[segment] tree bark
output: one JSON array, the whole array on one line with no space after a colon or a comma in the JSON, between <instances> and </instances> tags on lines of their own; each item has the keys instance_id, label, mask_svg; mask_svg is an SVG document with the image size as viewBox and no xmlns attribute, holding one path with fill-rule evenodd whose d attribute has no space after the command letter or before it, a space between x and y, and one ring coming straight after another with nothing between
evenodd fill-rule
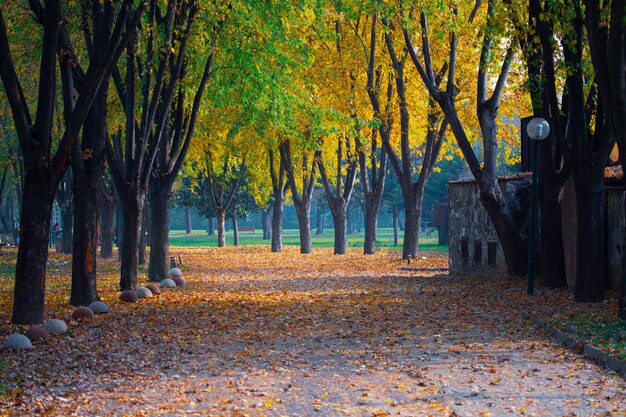
<instances>
[{"instance_id":1,"label":"tree bark","mask_svg":"<svg viewBox=\"0 0 626 417\"><path fill-rule=\"evenodd\" d=\"M399 213L395 208L392 212L393 230L394 246L398 246L399 244L398 223L398 219Z\"/></svg>"},{"instance_id":2,"label":"tree bark","mask_svg":"<svg viewBox=\"0 0 626 417\"><path fill-rule=\"evenodd\" d=\"M150 212L148 205L148 209L142 209L142 215L140 223L141 232L140 230L139 251L139 265L145 265L147 257L146 254L146 249L149 237L149 216Z\"/></svg>"},{"instance_id":3,"label":"tree bark","mask_svg":"<svg viewBox=\"0 0 626 417\"><path fill-rule=\"evenodd\" d=\"M101 176L94 172L74 175L74 199L75 205L72 262L72 279L70 303L75 306L86 306L99 299L96 286L97 266L98 227L100 183ZM90 167L96 172L99 167Z\"/></svg>"},{"instance_id":4,"label":"tree bark","mask_svg":"<svg viewBox=\"0 0 626 417\"><path fill-rule=\"evenodd\" d=\"M305 154L302 161L302 172L303 176L302 193L300 193L297 187L291 154L291 143L287 140L280 144L281 163L282 169L287 175L287 182L291 190L294 204L299 222L300 240L300 253L309 255L312 251L310 215L311 204L314 188L317 164L314 159L309 169L309 156Z\"/></svg>"},{"instance_id":5,"label":"tree bark","mask_svg":"<svg viewBox=\"0 0 626 417\"><path fill-rule=\"evenodd\" d=\"M337 210L337 212L332 214L334 222L334 255L341 255L346 253L347 241L347 215L345 207L342 207Z\"/></svg>"},{"instance_id":6,"label":"tree bark","mask_svg":"<svg viewBox=\"0 0 626 417\"><path fill-rule=\"evenodd\" d=\"M239 238L238 223L237 214L236 210L233 210L232 219L233 228L234 246L239 246Z\"/></svg>"},{"instance_id":7,"label":"tree bark","mask_svg":"<svg viewBox=\"0 0 626 417\"><path fill-rule=\"evenodd\" d=\"M295 204L296 211L299 222L299 224L300 254L308 254L312 253L311 225L310 218L310 211L311 207L310 200L302 200L299 204Z\"/></svg>"},{"instance_id":8,"label":"tree bark","mask_svg":"<svg viewBox=\"0 0 626 417\"><path fill-rule=\"evenodd\" d=\"M168 277L169 253L169 214L168 209L170 193L169 187L165 184L154 181L150 187L150 203L149 207L150 211L150 254L148 272L148 279L153 282L159 282Z\"/></svg>"},{"instance_id":9,"label":"tree bark","mask_svg":"<svg viewBox=\"0 0 626 417\"><path fill-rule=\"evenodd\" d=\"M124 210L122 204L118 201L116 205L116 231L115 235L116 239L116 245L118 249L118 261L122 261L122 250L124 234L123 232L124 228Z\"/></svg>"},{"instance_id":10,"label":"tree bark","mask_svg":"<svg viewBox=\"0 0 626 417\"><path fill-rule=\"evenodd\" d=\"M113 255L113 245L114 225L115 203L112 196L105 191L104 190L101 199L102 204L101 217L101 238L100 257L105 258L111 258Z\"/></svg>"},{"instance_id":11,"label":"tree bark","mask_svg":"<svg viewBox=\"0 0 626 417\"><path fill-rule=\"evenodd\" d=\"M269 240L272 238L272 234L271 219L270 213L272 209L272 205L263 210L262 213L263 236L263 240Z\"/></svg>"},{"instance_id":12,"label":"tree bark","mask_svg":"<svg viewBox=\"0 0 626 417\"><path fill-rule=\"evenodd\" d=\"M23 207L20 219L20 245L18 251L15 280L12 322L16 324L43 324L44 312L44 299L50 223L53 200L52 195L48 189L48 184L27 170L25 177L25 185L23 195Z\"/></svg>"},{"instance_id":13,"label":"tree bark","mask_svg":"<svg viewBox=\"0 0 626 417\"><path fill-rule=\"evenodd\" d=\"M416 259L418 255L419 236L421 215L422 200L422 196L418 194L415 198L420 200L412 206L406 206L405 211L406 215L403 246L403 259L407 259L409 258Z\"/></svg>"},{"instance_id":14,"label":"tree bark","mask_svg":"<svg viewBox=\"0 0 626 417\"><path fill-rule=\"evenodd\" d=\"M321 205L318 200L316 214L316 235L322 235L324 232L323 217L323 213L321 209Z\"/></svg>"},{"instance_id":15,"label":"tree bark","mask_svg":"<svg viewBox=\"0 0 626 417\"><path fill-rule=\"evenodd\" d=\"M185 216L186 234L190 235L191 233L192 235L192 226L191 211L191 207L185 207Z\"/></svg>"},{"instance_id":16,"label":"tree bark","mask_svg":"<svg viewBox=\"0 0 626 417\"><path fill-rule=\"evenodd\" d=\"M379 211L381 198L375 199L376 198L366 199L365 207L365 228L364 245L363 254L374 254L376 250L377 229L378 219L378 213Z\"/></svg>"},{"instance_id":17,"label":"tree bark","mask_svg":"<svg viewBox=\"0 0 626 417\"><path fill-rule=\"evenodd\" d=\"M541 174L540 181L540 220L539 261L538 275L542 286L550 288L559 288L566 284L564 252L562 233L561 205L560 198L563 186L559 178Z\"/></svg>"},{"instance_id":18,"label":"tree bark","mask_svg":"<svg viewBox=\"0 0 626 417\"><path fill-rule=\"evenodd\" d=\"M87 305L99 299L96 285L97 271L98 228L100 214L104 172L104 142L106 138L106 123L108 92L108 81L105 80L83 124L82 140L73 144L73 157L71 163L73 180L74 224L73 230L72 285L70 303L76 306ZM97 44L103 48L101 39Z\"/></svg>"},{"instance_id":19,"label":"tree bark","mask_svg":"<svg viewBox=\"0 0 626 417\"><path fill-rule=\"evenodd\" d=\"M71 201L66 201L61 208L62 245L61 248L62 253L68 254L72 254L73 236L74 209L73 198Z\"/></svg>"},{"instance_id":20,"label":"tree bark","mask_svg":"<svg viewBox=\"0 0 626 417\"><path fill-rule=\"evenodd\" d=\"M282 192L274 194L273 210L272 221L271 252L282 252L282 228L284 205L284 198Z\"/></svg>"},{"instance_id":21,"label":"tree bark","mask_svg":"<svg viewBox=\"0 0 626 417\"><path fill-rule=\"evenodd\" d=\"M219 208L214 211L216 211L216 215L218 234L218 247L225 247L226 244L225 239L225 214L226 214L224 209Z\"/></svg>"},{"instance_id":22,"label":"tree bark","mask_svg":"<svg viewBox=\"0 0 626 417\"><path fill-rule=\"evenodd\" d=\"M604 184L594 187L576 187L577 231L577 261L575 293L576 302L601 302L605 300L606 270L605 226L604 211L605 199Z\"/></svg>"},{"instance_id":23,"label":"tree bark","mask_svg":"<svg viewBox=\"0 0 626 417\"><path fill-rule=\"evenodd\" d=\"M120 286L120 291L133 290L137 287L138 277L140 238L142 230L141 224L143 217L144 199L142 194L136 195L129 198L123 208L122 252Z\"/></svg>"},{"instance_id":24,"label":"tree bark","mask_svg":"<svg viewBox=\"0 0 626 417\"><path fill-rule=\"evenodd\" d=\"M502 192L496 179L493 177L494 183L488 182L483 176L482 181L478 181L480 195L480 199L492 222L502 248L509 275L514 276L523 276L527 271L527 249L523 242L515 224Z\"/></svg>"}]
</instances>

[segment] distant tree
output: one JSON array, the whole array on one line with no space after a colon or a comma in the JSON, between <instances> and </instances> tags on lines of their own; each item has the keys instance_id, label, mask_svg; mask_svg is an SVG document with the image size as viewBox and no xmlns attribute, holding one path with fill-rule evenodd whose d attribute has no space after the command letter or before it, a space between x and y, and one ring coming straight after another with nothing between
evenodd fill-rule
<instances>
[{"instance_id":1,"label":"distant tree","mask_svg":"<svg viewBox=\"0 0 626 417\"><path fill-rule=\"evenodd\" d=\"M303 254L310 254L312 250L310 219L310 214L312 198L316 179L316 170L317 164L315 161L314 152L310 152L305 146L300 149L300 166L297 172L301 175L302 179L299 183L296 179L296 173L294 166L296 160L292 151L292 145L290 140L285 140L280 146L281 158L287 176L292 198L296 211L299 223L300 251ZM302 191L298 187L300 186Z\"/></svg>"}]
</instances>

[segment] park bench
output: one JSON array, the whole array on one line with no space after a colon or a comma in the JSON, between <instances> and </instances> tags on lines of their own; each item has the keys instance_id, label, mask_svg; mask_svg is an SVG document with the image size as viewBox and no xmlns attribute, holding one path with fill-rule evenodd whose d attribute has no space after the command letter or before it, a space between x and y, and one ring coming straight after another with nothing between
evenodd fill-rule
<instances>
[{"instance_id":1,"label":"park bench","mask_svg":"<svg viewBox=\"0 0 626 417\"><path fill-rule=\"evenodd\" d=\"M243 231L250 232L254 233L255 231L255 227L253 226L238 226L238 231L243 232Z\"/></svg>"}]
</instances>

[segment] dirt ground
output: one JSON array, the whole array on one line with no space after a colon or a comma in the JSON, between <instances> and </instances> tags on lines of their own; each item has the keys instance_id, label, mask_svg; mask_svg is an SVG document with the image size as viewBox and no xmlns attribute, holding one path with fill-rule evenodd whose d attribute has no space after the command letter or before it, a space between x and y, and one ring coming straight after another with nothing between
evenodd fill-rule
<instances>
[{"instance_id":1,"label":"dirt ground","mask_svg":"<svg viewBox=\"0 0 626 417\"><path fill-rule=\"evenodd\" d=\"M332 249L316 249L311 256L300 255L295 247L274 255L264 246L220 249L182 249L188 286L130 305L117 301L115 262L102 263L101 296L113 310L88 322L70 322L68 260L56 254L51 261L47 316L69 321L70 334L40 343L33 349L18 352L2 351L0 362L0 415L19 416L168 416L189 415L238 416L596 416L626 415L626 384L625 380L555 343L538 328L524 319L520 310L527 307L523 283L510 280L458 279L446 275L447 260L440 254L426 254L405 271L396 253L384 252L366 258L356 249L343 256L332 256ZM1 278L0 333L2 339L16 328L9 324L11 291L8 278Z\"/></svg>"}]
</instances>

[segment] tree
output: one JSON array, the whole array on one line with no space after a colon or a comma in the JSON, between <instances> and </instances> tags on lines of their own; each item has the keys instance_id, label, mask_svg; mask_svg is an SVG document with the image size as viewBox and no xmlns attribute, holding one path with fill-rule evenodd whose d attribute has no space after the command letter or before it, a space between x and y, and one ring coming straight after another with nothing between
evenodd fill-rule
<instances>
[{"instance_id":1,"label":"tree","mask_svg":"<svg viewBox=\"0 0 626 417\"><path fill-rule=\"evenodd\" d=\"M178 83L177 99L170 108L162 108L168 115L164 133L159 144L149 184L150 218L150 258L148 272L148 278L152 281L158 281L167 276L168 270L169 249L168 238L169 227L168 208L173 185L180 171L191 144L204 93L211 74L216 46L223 20L219 20L205 32L203 36L211 36L211 43L209 47L201 76L190 108L186 101L186 91L187 73L186 69L182 69ZM190 56L185 59L190 60Z\"/></svg>"},{"instance_id":2,"label":"tree","mask_svg":"<svg viewBox=\"0 0 626 417\"><path fill-rule=\"evenodd\" d=\"M336 160L334 184L331 185L331 180L324 164L323 154L321 150L316 152L315 158L319 169L322 183L324 187L328 205L332 215L334 223L334 254L345 254L347 243L346 229L347 225L347 210L354 187L357 171L357 160L351 148L351 142L348 134L339 134L336 139L337 143L336 154ZM344 167L346 171L345 176L341 175Z\"/></svg>"},{"instance_id":3,"label":"tree","mask_svg":"<svg viewBox=\"0 0 626 417\"><path fill-rule=\"evenodd\" d=\"M64 131L55 152L53 149L53 122L56 98L56 56L59 45L59 36L61 25L61 0L47 0L44 5L36 1L30 3L37 22L43 29L38 80L37 107L33 121L30 108L12 59L7 31L2 9L0 9L0 74L11 109L24 161L25 171L21 220L20 247L17 260L12 321L19 324L41 323L43 319L46 268L51 212L55 192L68 164L72 147L103 80L108 76L123 50L128 37L123 26L132 27L139 19L127 20L130 1L123 1L102 61L90 63L74 107L65 111L66 118ZM141 15L142 9L141 5L136 16Z\"/></svg>"},{"instance_id":4,"label":"tree","mask_svg":"<svg viewBox=\"0 0 626 417\"><path fill-rule=\"evenodd\" d=\"M113 254L114 226L115 202L110 177L106 176L101 190L102 194L100 199L102 207L101 212L101 222L100 220L101 238L100 257L105 258L111 258Z\"/></svg>"},{"instance_id":5,"label":"tree","mask_svg":"<svg viewBox=\"0 0 626 417\"><path fill-rule=\"evenodd\" d=\"M315 158L305 146L300 151L300 158L301 167L298 171L302 179L301 183L297 182L294 169L294 162L297 161L292 153L292 149L291 141L288 139L280 144L280 150L282 163L287 174L288 181L293 201L296 211L299 223L300 252L303 254L310 254L312 250L310 219L310 212L313 193L315 185L316 175L316 165ZM306 137L310 136L310 132L307 132ZM302 191L297 188L300 184Z\"/></svg>"},{"instance_id":6,"label":"tree","mask_svg":"<svg viewBox=\"0 0 626 417\"><path fill-rule=\"evenodd\" d=\"M246 171L245 158L238 163L226 158L219 169L215 169L214 163L218 161L214 161L211 152L207 152L207 164L206 171L204 175L208 183L208 189L216 216L218 225L218 247L225 247L225 223L226 215L240 186L241 181ZM236 227L236 223L232 226Z\"/></svg>"},{"instance_id":7,"label":"tree","mask_svg":"<svg viewBox=\"0 0 626 417\"><path fill-rule=\"evenodd\" d=\"M272 207L272 233L271 252L282 252L282 223L284 208L284 204L289 184L285 177L285 169L283 157L279 157L279 164L278 169L276 166L275 151L269 150L269 157L270 173L272 184L272 194L273 198Z\"/></svg>"},{"instance_id":8,"label":"tree","mask_svg":"<svg viewBox=\"0 0 626 417\"><path fill-rule=\"evenodd\" d=\"M73 215L74 209L72 187L72 177L71 173L67 173L60 182L59 187L56 193L56 200L60 210L61 224L61 252L67 254L72 254L73 232Z\"/></svg>"},{"instance_id":9,"label":"tree","mask_svg":"<svg viewBox=\"0 0 626 417\"><path fill-rule=\"evenodd\" d=\"M565 267L561 213L561 196L563 187L570 174L569 166L563 164L560 144L563 140L556 137L564 136L567 123L569 100L557 100L558 80L555 71L553 52L551 47L545 49L541 46L552 36L549 21L540 19L541 12L540 1L531 0L527 8L507 1L511 10L520 12L511 14L527 68L529 89L533 111L535 117L542 117L551 123L551 133L548 139L534 145L539 147L540 220L539 267L539 276L543 285L554 288L565 285Z\"/></svg>"},{"instance_id":10,"label":"tree","mask_svg":"<svg viewBox=\"0 0 626 417\"><path fill-rule=\"evenodd\" d=\"M151 0L146 24L141 34L146 37L146 49L141 54L137 52L138 32L133 30L133 37L126 50L125 77L116 72L114 79L125 117L124 135L120 130L106 143L107 157L116 195L122 207L122 230L117 232L122 233L120 290L134 289L137 284L141 227L146 196L153 166L168 122L169 110L176 92L176 87L183 74L185 52L191 28L199 7L196 2L185 0L168 0L167 9L164 13L156 0ZM141 103L138 107L135 93L140 83Z\"/></svg>"},{"instance_id":11,"label":"tree","mask_svg":"<svg viewBox=\"0 0 626 417\"><path fill-rule=\"evenodd\" d=\"M409 139L410 124L410 117L407 100L406 81L404 71L406 52L402 58L397 55L392 36L392 30L386 30L384 37L387 49L394 71L401 125L400 138L400 155L399 157L388 139L383 138L383 144L387 153L392 167L398 179L404 200L405 214L405 225L403 247L403 259L417 257L418 253L419 234L424 188L439 154L448 123L447 118L439 116L434 102L430 100L428 105L426 142L424 147L417 181L413 181L413 172L414 168L411 155L412 151ZM447 68L445 63L432 80L433 85L438 88ZM373 21L372 37L375 38L375 31L376 17ZM383 19L383 24L389 29L389 23L388 19ZM374 42L371 48L375 48Z\"/></svg>"},{"instance_id":12,"label":"tree","mask_svg":"<svg viewBox=\"0 0 626 417\"><path fill-rule=\"evenodd\" d=\"M607 115L608 124L619 146L620 158L623 167L626 160L626 75L624 71L625 55L624 22L626 5L624 0L614 0L610 2L601 2L597 0L585 0L585 24L589 40L590 53L595 72L595 78L598 86L600 99ZM619 306L619 314L622 319L626 319L626 263L623 262L624 271L622 283L622 289Z\"/></svg>"},{"instance_id":13,"label":"tree","mask_svg":"<svg viewBox=\"0 0 626 417\"><path fill-rule=\"evenodd\" d=\"M483 145L483 165L478 159L456 107L458 34L454 24L460 25L461 21L458 16L458 7L454 6L451 10L451 16L445 12L444 17L451 20L448 24L449 36L447 78L444 91L439 87L431 53L433 49L431 43L428 21L428 16L435 16L443 10L418 10L422 58L418 57L411 34L415 21L415 11L410 11L408 17L403 23L403 34L409 55L430 95L437 103L442 110L459 147L478 185L481 201L491 219L503 251L509 274L515 276L523 275L526 270L526 249L518 231L497 180L496 164L497 156L497 128L496 117L513 56L513 48L509 46L503 59L497 80L490 97L488 94L488 79L490 64L494 58L494 44L499 46L503 36L496 29L496 8L495 0L489 0L484 33L481 48L477 79L476 111L481 129ZM473 22L482 2L477 1L469 16L469 23Z\"/></svg>"},{"instance_id":14,"label":"tree","mask_svg":"<svg viewBox=\"0 0 626 417\"><path fill-rule=\"evenodd\" d=\"M63 239L71 238L72 258L72 285L70 303L75 306L86 305L99 299L96 285L98 234L105 156L105 143L107 132L107 123L109 88L109 74L102 81L102 84L82 125L82 137L71 144L71 159L72 185L71 200L73 227L67 227L68 236ZM82 26L89 61L97 65L105 61L111 34L113 30L114 6L111 1L94 2L90 5L86 2L81 3ZM66 112L75 105L75 89L81 90L80 85L84 76L65 27L61 27L60 42L59 64L63 89L64 108Z\"/></svg>"},{"instance_id":15,"label":"tree","mask_svg":"<svg viewBox=\"0 0 626 417\"><path fill-rule=\"evenodd\" d=\"M392 78L388 80L386 91L386 103L383 108L380 97L382 82L382 71L380 67L376 71L376 19L372 16L369 53L367 60L367 92L373 111L373 116L376 123L371 132L369 155L366 154L365 146L361 142L360 135L356 135L355 138L359 159L360 177L364 195L365 224L364 254L373 254L376 249L375 245L377 230L377 218L384 191L387 168L387 152L379 151L376 132L380 136L382 143L389 143L393 124L393 118L391 112L393 93L393 87ZM397 229L394 228L394 240L397 245ZM369 159L369 168L366 164Z\"/></svg>"}]
</instances>

